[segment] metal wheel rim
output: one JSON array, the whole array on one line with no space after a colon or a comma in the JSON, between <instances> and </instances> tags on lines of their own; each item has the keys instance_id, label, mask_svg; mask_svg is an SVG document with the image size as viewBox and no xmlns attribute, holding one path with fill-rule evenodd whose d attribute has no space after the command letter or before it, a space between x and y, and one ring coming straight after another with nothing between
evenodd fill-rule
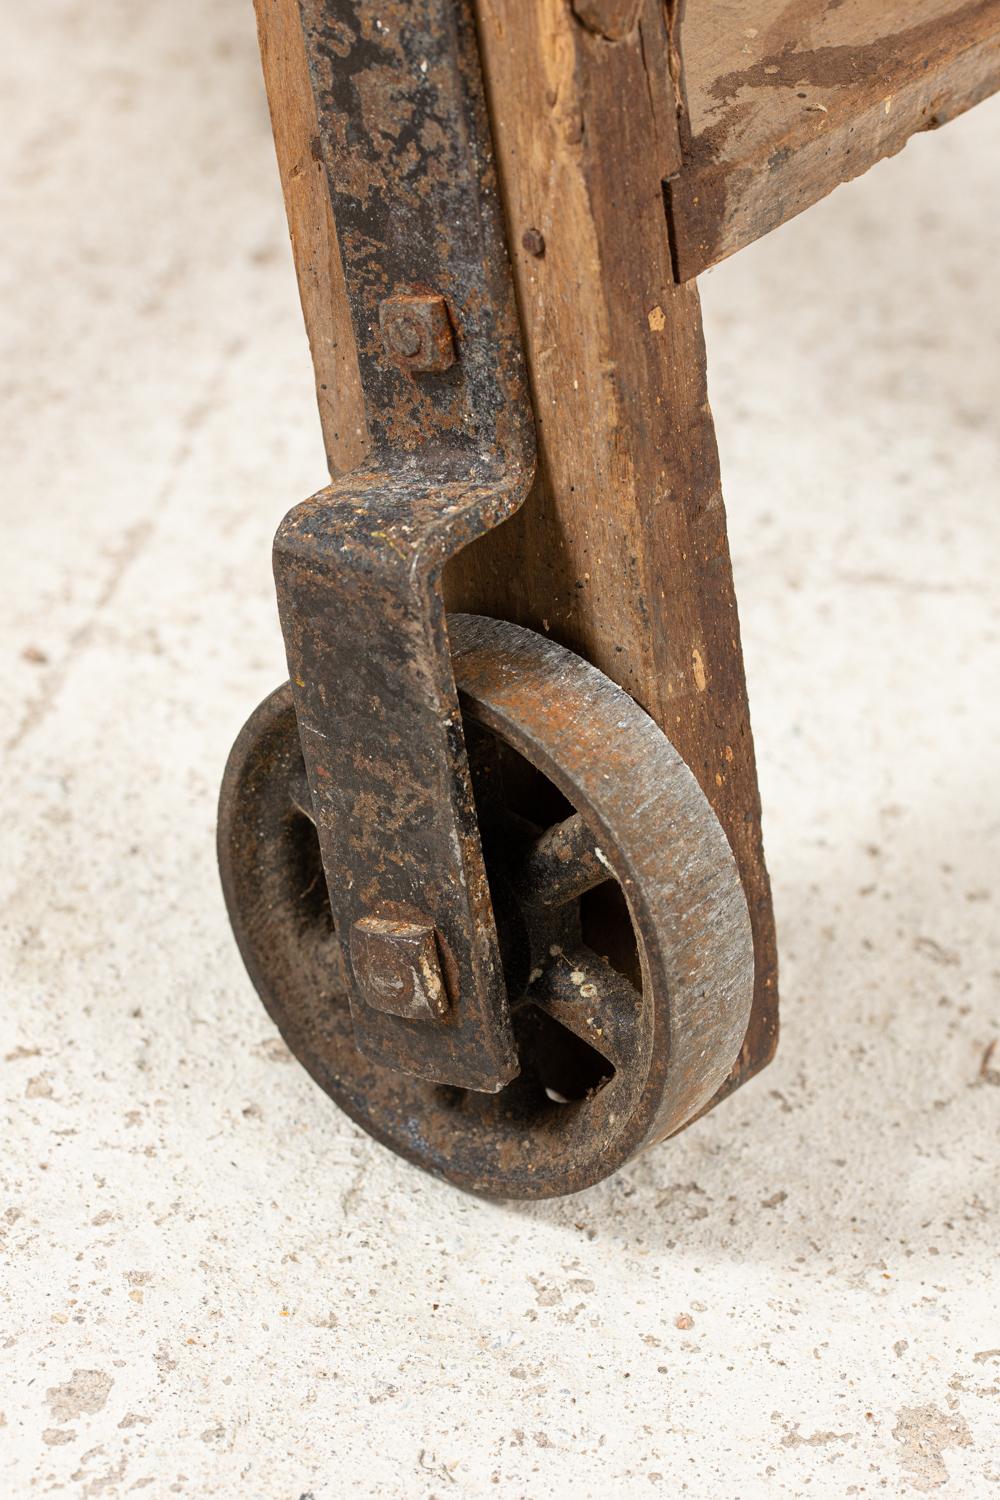
<instances>
[{"instance_id":1,"label":"metal wheel rim","mask_svg":"<svg viewBox=\"0 0 1000 1500\"><path fill-rule=\"evenodd\" d=\"M219 858L227 904L242 955L261 998L295 1056L353 1120L393 1150L468 1190L499 1198L539 1198L577 1191L606 1177L642 1148L682 1127L710 1101L736 1060L749 1017L753 983L753 951L746 903L730 847L695 778L651 719L597 669L544 637L505 622L458 615L449 618L454 668L465 718L494 734L543 773L581 814L625 894L637 938L642 977L640 1035L623 1070L593 1096L524 1118L505 1119L505 1094L454 1099L448 1090L372 1065L354 1046L338 946L331 932L323 933L313 873L302 862L303 831L288 791L301 776L297 734L288 686L271 695L253 714L233 747L220 798Z\"/></svg>"}]
</instances>

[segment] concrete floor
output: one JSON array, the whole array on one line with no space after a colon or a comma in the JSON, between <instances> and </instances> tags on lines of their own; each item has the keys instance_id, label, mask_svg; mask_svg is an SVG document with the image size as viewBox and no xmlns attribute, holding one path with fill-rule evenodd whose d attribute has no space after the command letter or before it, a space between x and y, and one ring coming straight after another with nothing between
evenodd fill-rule
<instances>
[{"instance_id":1,"label":"concrete floor","mask_svg":"<svg viewBox=\"0 0 1000 1500\"><path fill-rule=\"evenodd\" d=\"M322 482L322 454L247 1L41 0L0 17L4 560L2 709L3 1091L0 1493L298 1500L362 1496L823 1496L1000 1495L1000 1296L997 1291L1000 981L998 922L1000 669L1000 336L997 102L929 138L704 280L707 326L781 944L785 1034L777 1062L763 1077L686 1134L583 1197L530 1208L485 1206L423 1177L354 1129L291 1061L255 999L230 938L213 864L214 801L225 753L248 709L284 674L269 573L269 538L282 511Z\"/></svg>"}]
</instances>

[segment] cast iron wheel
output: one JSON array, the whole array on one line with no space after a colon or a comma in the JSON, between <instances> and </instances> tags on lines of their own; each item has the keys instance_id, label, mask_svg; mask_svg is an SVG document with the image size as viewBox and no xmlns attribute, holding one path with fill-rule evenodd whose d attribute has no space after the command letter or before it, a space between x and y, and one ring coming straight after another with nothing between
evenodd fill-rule
<instances>
[{"instance_id":1,"label":"cast iron wheel","mask_svg":"<svg viewBox=\"0 0 1000 1500\"><path fill-rule=\"evenodd\" d=\"M520 1076L494 1096L437 1085L373 1064L355 1048L339 943L334 930L289 687L278 688L252 715L233 747L222 786L218 838L220 868L230 919L250 976L289 1048L325 1091L372 1136L424 1168L467 1189L498 1198L537 1198L577 1191L605 1178L638 1151L683 1127L711 1100L736 1060L748 1024L753 988L753 950L746 902L729 843L694 777L659 728L623 691L585 660L531 631L483 617L453 615L448 628L521 1065Z\"/></svg>"}]
</instances>

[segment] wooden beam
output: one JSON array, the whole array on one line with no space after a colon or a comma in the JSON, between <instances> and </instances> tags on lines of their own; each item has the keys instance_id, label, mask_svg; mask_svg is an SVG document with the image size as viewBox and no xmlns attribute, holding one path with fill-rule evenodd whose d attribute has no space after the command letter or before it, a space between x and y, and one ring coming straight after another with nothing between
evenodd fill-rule
<instances>
[{"instance_id":1,"label":"wooden beam","mask_svg":"<svg viewBox=\"0 0 1000 1500\"><path fill-rule=\"evenodd\" d=\"M754 928L757 988L750 1028L730 1089L767 1063L777 1040L776 952L769 884L762 851L758 792L716 444L707 394L700 305L695 287L673 285L660 184L681 164L676 109L669 68L670 41L660 0L645 0L630 36L612 44L581 26L565 0L477 0L481 48L533 395L539 446L539 482L520 513L455 559L447 585L452 606L505 617L550 635L597 664L647 709L689 763L726 831L741 870Z\"/></svg>"},{"instance_id":2,"label":"wooden beam","mask_svg":"<svg viewBox=\"0 0 1000 1500\"><path fill-rule=\"evenodd\" d=\"M911 134L943 124L1000 88L1000 0L796 0L726 0L688 4L679 30L687 111L682 115L683 163L665 186L676 277L683 282L753 241L905 145Z\"/></svg>"},{"instance_id":3,"label":"wooden beam","mask_svg":"<svg viewBox=\"0 0 1000 1500\"><path fill-rule=\"evenodd\" d=\"M340 254L320 144L315 101L310 78L298 0L255 0L258 36L276 150L304 318L312 356L321 422L331 474L347 472L360 464L370 449L356 349Z\"/></svg>"}]
</instances>

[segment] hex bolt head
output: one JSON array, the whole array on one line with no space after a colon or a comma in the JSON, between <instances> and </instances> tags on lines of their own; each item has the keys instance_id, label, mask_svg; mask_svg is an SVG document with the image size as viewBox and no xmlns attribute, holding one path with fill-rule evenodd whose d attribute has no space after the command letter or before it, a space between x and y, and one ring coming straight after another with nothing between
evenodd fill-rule
<instances>
[{"instance_id":1,"label":"hex bolt head","mask_svg":"<svg viewBox=\"0 0 1000 1500\"><path fill-rule=\"evenodd\" d=\"M445 299L437 294L400 294L385 299L379 307L379 322L385 348L396 364L413 373L436 373L448 369L456 360L455 342Z\"/></svg>"},{"instance_id":2,"label":"hex bolt head","mask_svg":"<svg viewBox=\"0 0 1000 1500\"><path fill-rule=\"evenodd\" d=\"M365 917L353 923L350 938L351 962L358 985L367 1004L376 1010L409 1019L439 1022L448 1015L449 1001L441 970L435 929L432 924L391 918Z\"/></svg>"},{"instance_id":3,"label":"hex bolt head","mask_svg":"<svg viewBox=\"0 0 1000 1500\"><path fill-rule=\"evenodd\" d=\"M544 236L537 228L529 227L522 235L521 243L524 250L533 257L540 258L544 256L546 246Z\"/></svg>"},{"instance_id":4,"label":"hex bolt head","mask_svg":"<svg viewBox=\"0 0 1000 1500\"><path fill-rule=\"evenodd\" d=\"M385 332L387 344L394 353L410 360L419 353L422 342L420 327L412 317L405 313L387 320Z\"/></svg>"}]
</instances>

